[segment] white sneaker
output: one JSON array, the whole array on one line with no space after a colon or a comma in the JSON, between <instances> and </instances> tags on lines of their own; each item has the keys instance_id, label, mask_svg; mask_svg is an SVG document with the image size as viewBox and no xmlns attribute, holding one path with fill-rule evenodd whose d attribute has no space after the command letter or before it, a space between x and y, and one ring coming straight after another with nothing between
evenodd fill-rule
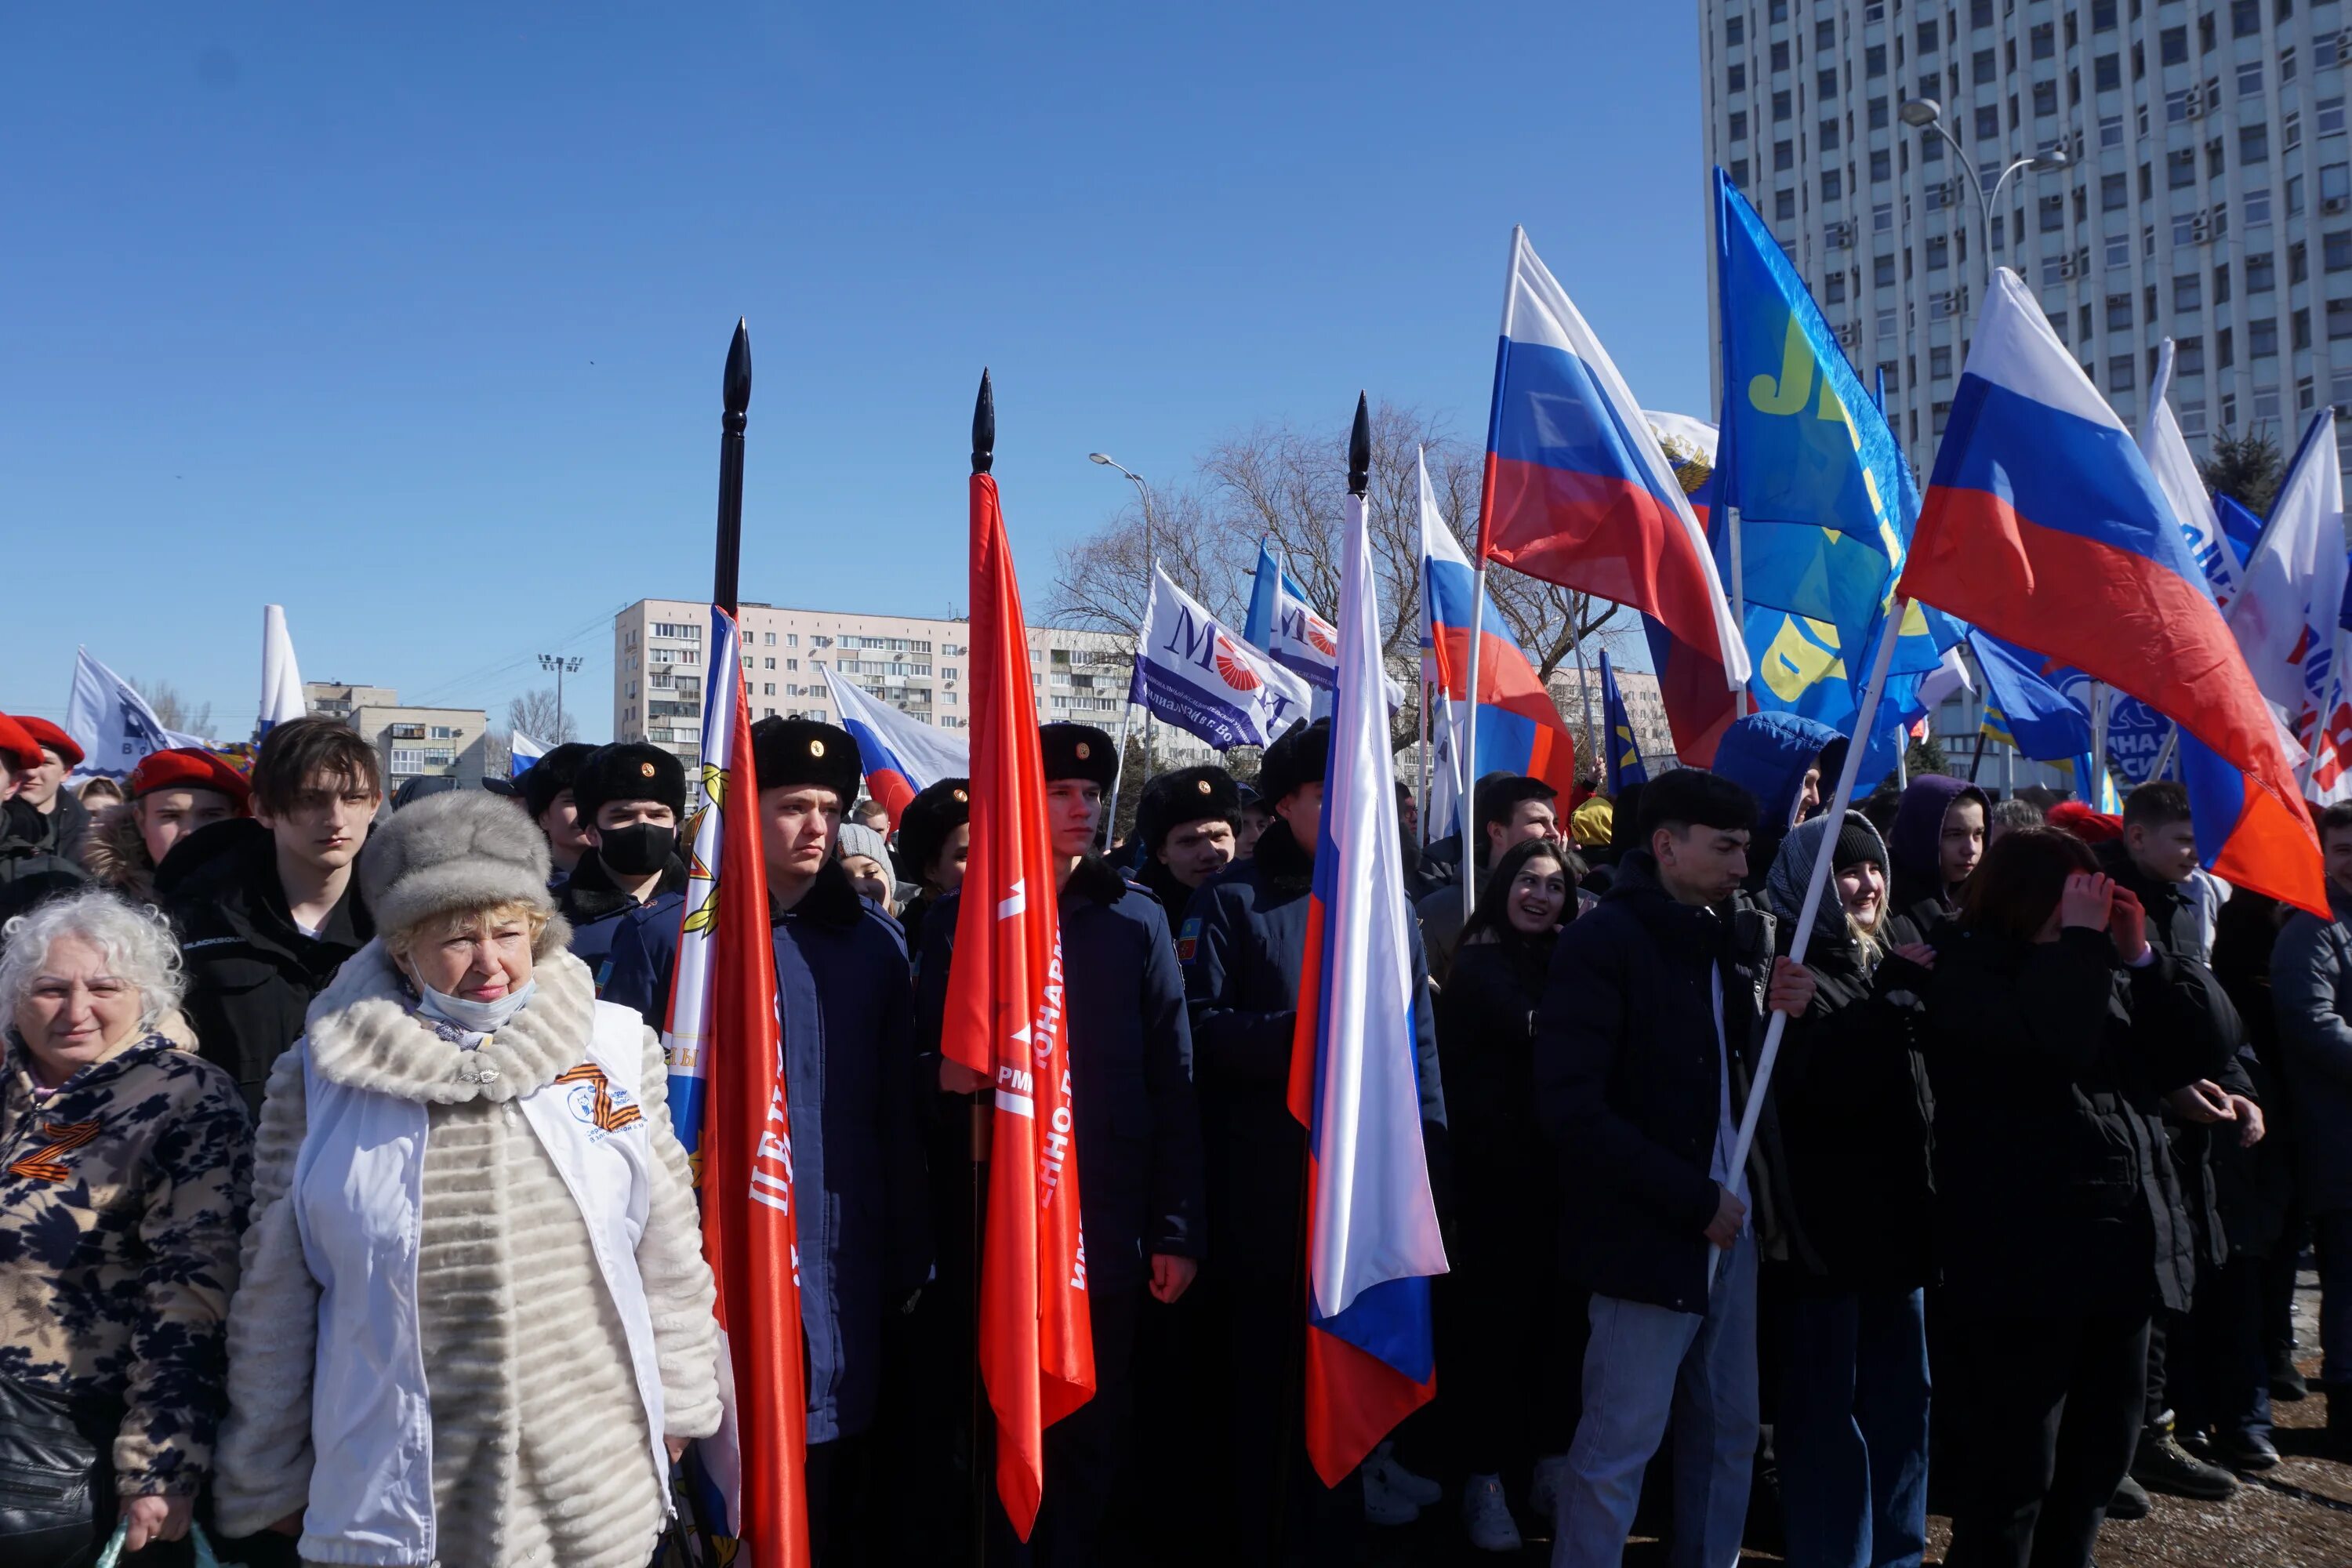
<instances>
[{"instance_id":1,"label":"white sneaker","mask_svg":"<svg viewBox=\"0 0 2352 1568\"><path fill-rule=\"evenodd\" d=\"M1548 1522L1556 1521L1559 1489L1568 1468L1568 1456L1563 1453L1538 1458L1534 1464L1528 1502L1531 1512Z\"/></svg>"},{"instance_id":2,"label":"white sneaker","mask_svg":"<svg viewBox=\"0 0 2352 1568\"><path fill-rule=\"evenodd\" d=\"M1524 1545L1505 1498L1498 1476L1470 1476L1465 1482L1462 1501L1463 1521L1470 1542L1476 1550L1492 1552L1517 1552Z\"/></svg>"},{"instance_id":3,"label":"white sneaker","mask_svg":"<svg viewBox=\"0 0 2352 1568\"><path fill-rule=\"evenodd\" d=\"M1411 1471L1395 1458L1392 1439L1378 1446L1368 1463L1368 1468L1378 1468L1384 1472L1383 1479L1386 1483L1418 1506L1433 1505L1443 1499L1443 1488L1439 1483Z\"/></svg>"},{"instance_id":4,"label":"white sneaker","mask_svg":"<svg viewBox=\"0 0 2352 1568\"><path fill-rule=\"evenodd\" d=\"M1422 1507L1399 1482L1399 1478L1412 1478L1382 1450L1369 1458L1360 1468L1365 1521L1374 1526L1393 1527L1410 1524L1418 1520Z\"/></svg>"}]
</instances>

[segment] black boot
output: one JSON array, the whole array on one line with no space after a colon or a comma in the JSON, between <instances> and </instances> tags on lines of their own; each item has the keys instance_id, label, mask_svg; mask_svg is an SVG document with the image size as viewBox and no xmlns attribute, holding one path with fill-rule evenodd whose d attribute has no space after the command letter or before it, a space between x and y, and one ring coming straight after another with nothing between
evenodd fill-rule
<instances>
[{"instance_id":1,"label":"black boot","mask_svg":"<svg viewBox=\"0 0 2352 1568\"><path fill-rule=\"evenodd\" d=\"M2229 1470L2197 1458L2177 1442L2168 1412L2165 1418L2144 1428L2129 1473L2147 1489L2200 1500L2220 1500L2234 1496L2240 1486Z\"/></svg>"},{"instance_id":2,"label":"black boot","mask_svg":"<svg viewBox=\"0 0 2352 1568\"><path fill-rule=\"evenodd\" d=\"M2319 1388L2327 1404L2326 1419L2322 1447L2324 1456L2352 1463L2352 1384L2320 1384Z\"/></svg>"}]
</instances>

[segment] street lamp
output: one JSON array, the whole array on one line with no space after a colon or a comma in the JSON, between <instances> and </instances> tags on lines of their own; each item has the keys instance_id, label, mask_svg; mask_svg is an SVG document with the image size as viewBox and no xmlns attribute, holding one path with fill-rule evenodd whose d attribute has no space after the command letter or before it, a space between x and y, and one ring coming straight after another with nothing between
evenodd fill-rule
<instances>
[{"instance_id":1,"label":"street lamp","mask_svg":"<svg viewBox=\"0 0 2352 1568\"><path fill-rule=\"evenodd\" d=\"M1143 540L1148 590L1156 563L1151 546L1152 525L1150 489L1145 480L1116 461L1106 453L1097 451L1087 454L1092 463L1112 468L1131 481L1139 490L1143 520ZM1142 734L1144 773L1148 781L1151 773L1152 747L1151 712L1146 706ZM1114 800L1108 806L1109 814L1115 821L1118 803Z\"/></svg>"},{"instance_id":2,"label":"street lamp","mask_svg":"<svg viewBox=\"0 0 2352 1568\"><path fill-rule=\"evenodd\" d=\"M1941 104L1932 98L1916 98L1902 101L1897 115L1906 126L1940 135L1953 150L1977 203L1980 219L1980 249L1986 286L1990 286L1992 266L1990 240L1990 207L1998 205L2006 184L2021 171L2037 174L2062 172L2072 165L2063 148L2055 148L2044 154L2017 156L2007 163L1988 195L1976 167L1969 162L1967 152L1947 122Z\"/></svg>"},{"instance_id":3,"label":"street lamp","mask_svg":"<svg viewBox=\"0 0 2352 1568\"><path fill-rule=\"evenodd\" d=\"M562 743L563 737L563 703L562 691L564 677L568 673L576 673L582 667L583 660L580 656L566 657L544 653L538 656L541 668L556 676L557 699L554 736L551 738L550 744Z\"/></svg>"}]
</instances>

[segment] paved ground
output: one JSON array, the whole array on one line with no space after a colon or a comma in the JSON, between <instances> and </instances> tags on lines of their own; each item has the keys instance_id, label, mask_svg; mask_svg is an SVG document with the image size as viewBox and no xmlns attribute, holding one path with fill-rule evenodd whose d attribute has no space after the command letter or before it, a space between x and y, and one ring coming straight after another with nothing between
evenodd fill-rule
<instances>
[{"instance_id":1,"label":"paved ground","mask_svg":"<svg viewBox=\"0 0 2352 1568\"><path fill-rule=\"evenodd\" d=\"M2325 1401L2315 1393L2303 1402L2275 1406L2284 1464L2267 1477L2252 1481L2229 1502L2208 1505L2158 1496L2150 1518L2135 1523L2111 1523L2103 1531L2097 1552L2098 1568L2352 1568L2352 1465L2314 1458L2308 1434L2325 1423ZM1463 1539L1454 1501L1450 1497L1412 1527L1375 1532L1370 1563L1398 1567L1547 1561L1549 1541L1530 1536L1524 1552L1508 1560L1471 1551ZM2297 1302L2298 1339L2306 1352L2303 1370L2316 1375L2316 1278L2306 1268ZM1626 1553L1627 1568L1663 1568L1666 1556L1658 1542L1636 1539ZM1948 1537L1948 1521L1932 1518L1928 1562L1937 1563ZM1769 1553L1750 1552L1747 1560L1763 1563L1780 1561Z\"/></svg>"}]
</instances>

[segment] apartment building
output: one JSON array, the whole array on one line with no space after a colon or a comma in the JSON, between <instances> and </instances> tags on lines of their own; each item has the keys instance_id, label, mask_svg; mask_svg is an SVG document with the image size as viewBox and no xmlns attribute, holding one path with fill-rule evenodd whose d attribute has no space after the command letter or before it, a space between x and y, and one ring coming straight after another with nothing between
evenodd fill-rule
<instances>
[{"instance_id":1,"label":"apartment building","mask_svg":"<svg viewBox=\"0 0 2352 1568\"><path fill-rule=\"evenodd\" d=\"M1656 676L1649 671L1612 667L1642 757L1653 770L1673 763L1675 749ZM1591 726L1597 731L1603 722L1604 703L1600 672L1596 662L1580 672L1571 662L1554 669L1547 687L1579 743L1579 772L1598 775L1601 767L1600 751L1587 742L1586 715L1588 696Z\"/></svg>"},{"instance_id":2,"label":"apartment building","mask_svg":"<svg viewBox=\"0 0 2352 1568\"><path fill-rule=\"evenodd\" d=\"M927 723L957 730L969 724L969 622L746 604L740 606L741 657L753 721L772 715L839 722L827 696L827 677L851 679L866 692ZM619 612L614 620L614 733L616 739L646 739L691 761L698 755L706 680L707 603L646 598ZM1105 634L1033 626L1029 633L1032 677L1041 722L1069 721L1118 729L1133 667L1129 639ZM1205 746L1162 725L1156 728L1155 762L1162 767L1212 759Z\"/></svg>"},{"instance_id":3,"label":"apartment building","mask_svg":"<svg viewBox=\"0 0 2352 1568\"><path fill-rule=\"evenodd\" d=\"M485 777L488 719L484 710L402 706L396 689L330 681L304 683L305 708L313 716L339 718L376 744L388 795L412 776L454 776L461 785L478 786Z\"/></svg>"},{"instance_id":4,"label":"apartment building","mask_svg":"<svg viewBox=\"0 0 2352 1568\"><path fill-rule=\"evenodd\" d=\"M1810 286L1865 383L1883 374L1889 416L1912 462L1924 476L1948 412L1988 264L2017 269L2093 382L2136 429L2143 417L2161 339L2179 344L2170 399L2191 447L2203 458L2215 433L2265 431L2290 451L2319 405L2352 409L2352 153L2347 153L2346 79L2352 29L2338 0L1701 0L1705 149L1756 205Z\"/></svg>"}]
</instances>

